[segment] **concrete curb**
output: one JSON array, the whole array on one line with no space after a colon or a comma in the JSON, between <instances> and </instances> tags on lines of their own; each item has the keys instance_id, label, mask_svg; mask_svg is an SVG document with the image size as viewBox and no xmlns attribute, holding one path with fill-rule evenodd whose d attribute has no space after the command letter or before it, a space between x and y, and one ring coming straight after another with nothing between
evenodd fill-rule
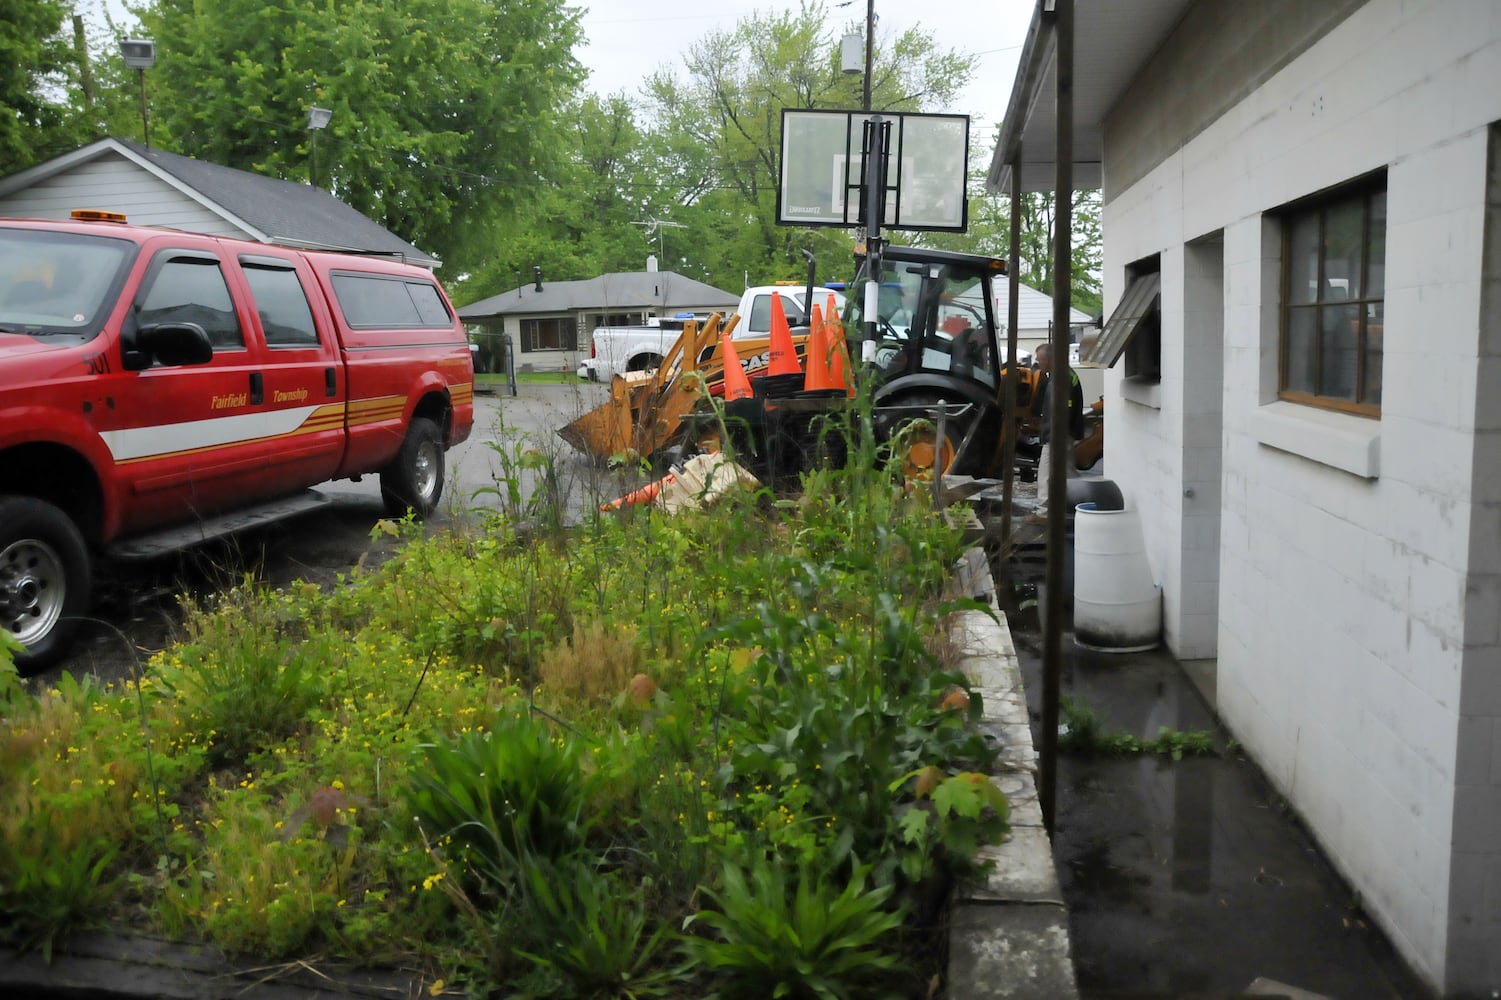
<instances>
[{"instance_id":1,"label":"concrete curb","mask_svg":"<svg viewBox=\"0 0 1501 1000\"><path fill-rule=\"evenodd\" d=\"M1006 620L997 603L994 584L982 553L971 549L954 578L959 593L989 602L991 614L977 610L958 612L950 621L950 639L961 656L959 666L984 701L983 729L1002 749L991 780L1010 801L1010 831L1004 842L983 851L995 864L984 881L957 885L951 904L949 950L948 996L970 1000L1071 1000L1078 997L1068 926L1068 915L1056 873L1050 840L1044 828L1036 784L1036 761L1020 665Z\"/></svg>"}]
</instances>

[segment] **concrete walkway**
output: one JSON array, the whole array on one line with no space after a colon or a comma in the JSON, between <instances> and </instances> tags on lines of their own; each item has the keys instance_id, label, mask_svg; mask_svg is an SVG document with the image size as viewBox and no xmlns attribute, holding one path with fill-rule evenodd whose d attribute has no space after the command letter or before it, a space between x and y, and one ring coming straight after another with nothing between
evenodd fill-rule
<instances>
[{"instance_id":1,"label":"concrete walkway","mask_svg":"<svg viewBox=\"0 0 1501 1000\"><path fill-rule=\"evenodd\" d=\"M1171 655L1161 650L1130 654L1089 652L1065 633L1062 694L1099 712L1105 730L1152 738L1161 730L1213 730L1221 755L1177 760L1148 756L1059 756L1057 822L1052 844L1069 919L1079 991L1084 997L1222 997L1255 995L1376 1000L1414 1000L1431 995L1405 966L1291 810L1219 726L1212 705L1213 662L1190 664L1203 689ZM1012 614L1012 636L1035 716L1040 714L1042 639L1033 614Z\"/></svg>"}]
</instances>

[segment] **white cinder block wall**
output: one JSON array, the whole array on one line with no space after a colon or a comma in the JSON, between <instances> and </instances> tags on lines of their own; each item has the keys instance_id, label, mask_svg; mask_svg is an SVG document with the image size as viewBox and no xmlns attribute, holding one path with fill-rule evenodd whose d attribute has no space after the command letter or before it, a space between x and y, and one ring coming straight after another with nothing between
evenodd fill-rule
<instances>
[{"instance_id":1,"label":"white cinder block wall","mask_svg":"<svg viewBox=\"0 0 1501 1000\"><path fill-rule=\"evenodd\" d=\"M1123 190L1111 190L1106 147L1105 277L1107 305L1119 299L1130 263L1161 255L1163 379L1150 389L1109 374L1111 475L1142 512L1150 559L1164 586L1168 642L1180 657L1201 655L1196 589L1218 574L1218 699L1223 717L1301 814L1414 968L1445 993L1487 995L1501 987L1501 613L1501 252L1501 190L1492 161L1492 124L1501 119L1501 5L1488 0L1371 0ZM1281 233L1272 209L1384 167L1389 182L1382 417L1369 420L1276 401ZM1196 338L1206 297L1205 239L1222 253L1222 336L1219 387L1205 361L1214 355ZM1217 519L1183 491L1217 458L1221 464ZM1218 450L1202 435L1204 381L1222 391ZM1139 141L1130 119L1107 124L1107 134ZM1218 545L1218 557L1207 561L1195 545Z\"/></svg>"}]
</instances>

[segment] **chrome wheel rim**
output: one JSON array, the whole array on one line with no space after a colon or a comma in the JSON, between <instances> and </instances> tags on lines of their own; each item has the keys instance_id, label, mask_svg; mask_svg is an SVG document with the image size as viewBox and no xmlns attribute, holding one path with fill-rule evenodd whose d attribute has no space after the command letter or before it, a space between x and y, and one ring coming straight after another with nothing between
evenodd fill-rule
<instances>
[{"instance_id":1,"label":"chrome wheel rim","mask_svg":"<svg viewBox=\"0 0 1501 1000\"><path fill-rule=\"evenodd\" d=\"M61 558L52 547L37 539L19 539L0 551L0 625L10 632L23 644L30 645L47 635L61 618L66 598L66 578Z\"/></svg>"},{"instance_id":2,"label":"chrome wheel rim","mask_svg":"<svg viewBox=\"0 0 1501 1000\"><path fill-rule=\"evenodd\" d=\"M418 497L425 502L430 501L436 493L441 460L438 447L435 443L427 442L418 449L413 466L413 481Z\"/></svg>"}]
</instances>

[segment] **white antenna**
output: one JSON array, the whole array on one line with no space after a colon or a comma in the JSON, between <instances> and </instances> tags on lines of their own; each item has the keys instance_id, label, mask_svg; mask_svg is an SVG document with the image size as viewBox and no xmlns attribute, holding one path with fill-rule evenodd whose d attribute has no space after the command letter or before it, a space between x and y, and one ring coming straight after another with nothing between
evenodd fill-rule
<instances>
[{"instance_id":1,"label":"white antenna","mask_svg":"<svg viewBox=\"0 0 1501 1000\"><path fill-rule=\"evenodd\" d=\"M634 221L629 224L644 227L644 234L648 239L653 235L657 235L659 243L658 257L665 259L665 254L663 250L663 234L659 231L661 227L687 228L687 225L659 219L649 219L641 221Z\"/></svg>"}]
</instances>

